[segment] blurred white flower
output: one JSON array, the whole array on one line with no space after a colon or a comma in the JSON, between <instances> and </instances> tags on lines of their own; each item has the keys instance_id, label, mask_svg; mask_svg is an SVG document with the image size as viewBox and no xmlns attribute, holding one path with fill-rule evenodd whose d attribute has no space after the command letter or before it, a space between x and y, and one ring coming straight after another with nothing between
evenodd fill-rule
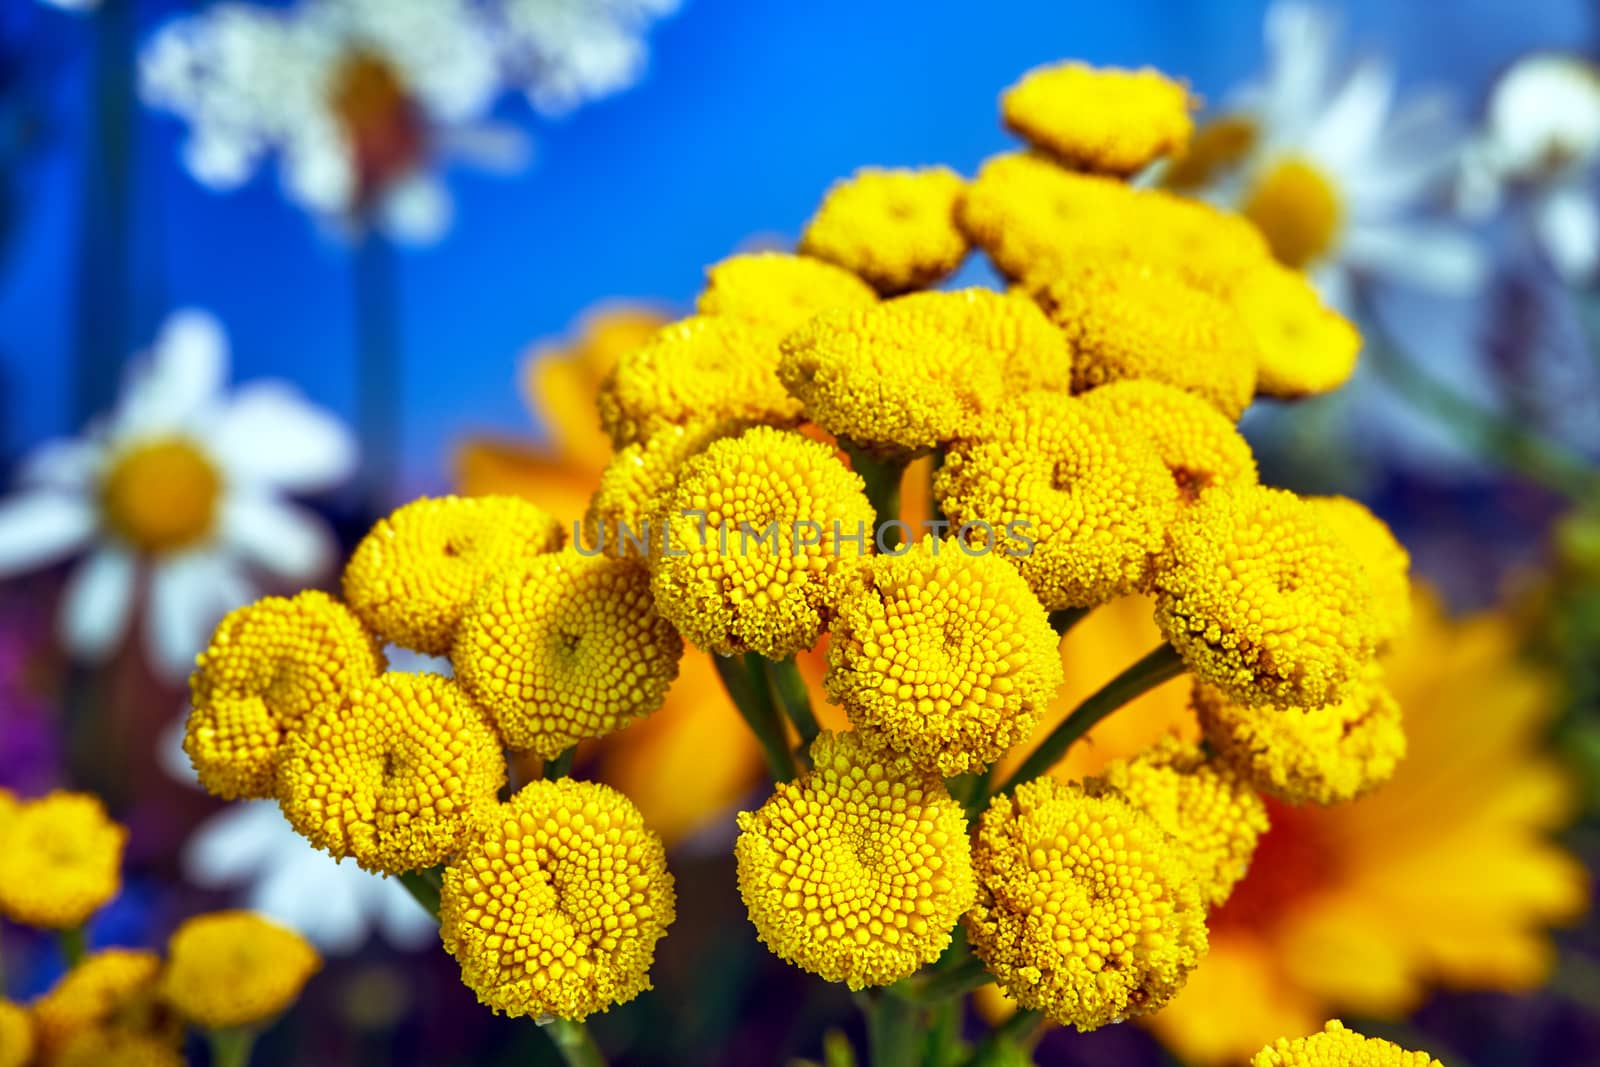
<instances>
[{"instance_id":1,"label":"blurred white flower","mask_svg":"<svg viewBox=\"0 0 1600 1067\"><path fill-rule=\"evenodd\" d=\"M46 5L73 12L85 12L97 9L101 5L101 0L40 0Z\"/></svg>"},{"instance_id":2,"label":"blurred white flower","mask_svg":"<svg viewBox=\"0 0 1600 1067\"><path fill-rule=\"evenodd\" d=\"M584 102L625 89L639 78L648 55L643 36L651 21L675 11L678 0L498 0L485 5L492 17L497 17L502 54L510 81L522 87L534 107L547 114L560 114Z\"/></svg>"},{"instance_id":3,"label":"blurred white flower","mask_svg":"<svg viewBox=\"0 0 1600 1067\"><path fill-rule=\"evenodd\" d=\"M58 625L64 646L81 658L97 662L114 651L128 629L134 604L143 596L147 604L143 627L153 665L175 678L186 675L221 615L254 597L251 568L288 581L305 582L324 572L333 559L329 534L317 518L285 500L287 494L319 491L337 485L353 472L356 452L352 437L341 424L282 383L254 382L226 395L227 341L219 322L206 313L190 310L170 315L149 354L131 363L117 407L108 417L90 424L79 438L48 442L22 460L17 492L0 502L0 579L39 568L71 556L86 553L64 590Z\"/></svg>"}]
</instances>

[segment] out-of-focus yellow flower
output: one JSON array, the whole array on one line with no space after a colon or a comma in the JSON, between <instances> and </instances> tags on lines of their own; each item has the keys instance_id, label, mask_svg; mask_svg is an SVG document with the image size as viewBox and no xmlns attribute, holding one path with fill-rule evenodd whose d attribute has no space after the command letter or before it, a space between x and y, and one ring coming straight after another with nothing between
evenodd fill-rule
<instances>
[{"instance_id":1,"label":"out-of-focus yellow flower","mask_svg":"<svg viewBox=\"0 0 1600 1067\"><path fill-rule=\"evenodd\" d=\"M818 258L775 252L762 252L732 256L707 269L707 284L697 300L696 309L700 315L719 315L752 320L785 329L796 327L817 313L838 307L867 306L877 301L873 288L849 271Z\"/></svg>"},{"instance_id":2,"label":"out-of-focus yellow flower","mask_svg":"<svg viewBox=\"0 0 1600 1067\"><path fill-rule=\"evenodd\" d=\"M1201 492L1216 485L1255 484L1258 480L1257 465L1249 444L1228 418L1199 396L1159 381L1127 378L1091 390L1080 397L1085 405L1105 412L1121 425L1132 428L1148 439L1171 473L1182 501L1192 502Z\"/></svg>"},{"instance_id":3,"label":"out-of-focus yellow flower","mask_svg":"<svg viewBox=\"0 0 1600 1067\"><path fill-rule=\"evenodd\" d=\"M957 269L968 251L968 241L954 221L955 206L965 186L961 177L944 166L915 169L864 168L833 185L801 234L800 251L852 271L880 292L891 295L929 286Z\"/></svg>"},{"instance_id":4,"label":"out-of-focus yellow flower","mask_svg":"<svg viewBox=\"0 0 1600 1067\"><path fill-rule=\"evenodd\" d=\"M382 672L386 663L377 642L346 607L321 591L302 592L291 599L269 597L231 612L217 627L190 680L192 709L186 724L184 747L204 788L223 799L273 797L277 757L286 728L302 716Z\"/></svg>"},{"instance_id":5,"label":"out-of-focus yellow flower","mask_svg":"<svg viewBox=\"0 0 1600 1067\"><path fill-rule=\"evenodd\" d=\"M120 864L127 831L109 818L99 798L89 794L58 791L36 800L19 804L6 818L0 818L0 914L24 925L56 929L79 927L115 896L120 887Z\"/></svg>"},{"instance_id":6,"label":"out-of-focus yellow flower","mask_svg":"<svg viewBox=\"0 0 1600 1067\"><path fill-rule=\"evenodd\" d=\"M657 943L675 917L674 887L660 839L646 827L639 812L624 795L603 784L564 779L531 781L506 803L484 811L480 825L445 871L441 899L441 933L445 947L460 963L463 981L490 1009L516 1016L549 1014L576 1021L629 1000L650 986L648 973Z\"/></svg>"},{"instance_id":7,"label":"out-of-focus yellow flower","mask_svg":"<svg viewBox=\"0 0 1600 1067\"><path fill-rule=\"evenodd\" d=\"M1183 150L1194 128L1188 111L1192 103L1186 86L1153 69L1127 70L1094 67L1078 62L1064 62L1033 69L1001 96L1002 119L1011 130L1069 166L1093 172L1124 176L1133 174L1161 156Z\"/></svg>"},{"instance_id":8,"label":"out-of-focus yellow flower","mask_svg":"<svg viewBox=\"0 0 1600 1067\"><path fill-rule=\"evenodd\" d=\"M0 999L0 1067L25 1067L33 1058L35 1044L34 1025L31 1015L25 1008L9 1000Z\"/></svg>"},{"instance_id":9,"label":"out-of-focus yellow flower","mask_svg":"<svg viewBox=\"0 0 1600 1067\"><path fill-rule=\"evenodd\" d=\"M1325 305L1307 276L1269 260L1242 276L1231 290L1232 302L1255 342L1257 350L1257 392L1290 399L1332 391L1343 385L1353 374L1363 341L1355 326L1341 314Z\"/></svg>"},{"instance_id":10,"label":"out-of-focus yellow flower","mask_svg":"<svg viewBox=\"0 0 1600 1067\"><path fill-rule=\"evenodd\" d=\"M906 758L870 748L858 734L823 732L809 749L815 769L793 782L781 783L758 811L739 814L740 834L735 847L740 890L759 936L774 954L830 981L846 983L852 990L893 983L936 959L949 944L958 917L973 903L974 885L965 816L936 773L917 770Z\"/></svg>"},{"instance_id":11,"label":"out-of-focus yellow flower","mask_svg":"<svg viewBox=\"0 0 1600 1067\"><path fill-rule=\"evenodd\" d=\"M77 1035L107 1027L127 1028L136 1032L151 1029L156 1021L156 984L162 964L159 956L143 950L108 949L93 953L62 976L55 986L32 1005L35 1033L42 1056L48 1062Z\"/></svg>"},{"instance_id":12,"label":"out-of-focus yellow flower","mask_svg":"<svg viewBox=\"0 0 1600 1067\"><path fill-rule=\"evenodd\" d=\"M962 919L974 950L1010 997L1058 1022L1087 1031L1133 1015L1159 1010L1180 988L1207 948L1204 908L1186 857L1153 818L1114 792L1095 796L1047 777L1019 786L1012 797L998 796L982 816L973 857L979 888L976 904Z\"/></svg>"},{"instance_id":13,"label":"out-of-focus yellow flower","mask_svg":"<svg viewBox=\"0 0 1600 1067\"><path fill-rule=\"evenodd\" d=\"M1250 1062L1251 1067L1442 1067L1441 1063L1425 1052L1410 1052L1387 1040L1366 1037L1345 1027L1339 1020L1329 1020L1322 1032L1307 1037L1279 1039L1253 1056Z\"/></svg>"},{"instance_id":14,"label":"out-of-focus yellow flower","mask_svg":"<svg viewBox=\"0 0 1600 1067\"><path fill-rule=\"evenodd\" d=\"M1161 184L1167 188L1185 192L1201 190L1217 177L1219 171L1230 168L1242 161L1255 144L1259 131L1254 121L1243 115L1223 115L1198 125L1184 149L1174 153L1169 165L1161 175Z\"/></svg>"},{"instance_id":15,"label":"out-of-focus yellow flower","mask_svg":"<svg viewBox=\"0 0 1600 1067\"><path fill-rule=\"evenodd\" d=\"M71 1037L50 1061L50 1067L185 1067L188 1061L172 1039L141 1033L118 1027L85 1031Z\"/></svg>"},{"instance_id":16,"label":"out-of-focus yellow flower","mask_svg":"<svg viewBox=\"0 0 1600 1067\"><path fill-rule=\"evenodd\" d=\"M469 825L473 807L492 802L506 780L506 765L499 738L481 710L452 681L435 675L388 673L299 720L287 737L278 772L278 795L285 818L314 845L338 859L351 855L363 869L395 874L436 864L452 852Z\"/></svg>"},{"instance_id":17,"label":"out-of-focus yellow flower","mask_svg":"<svg viewBox=\"0 0 1600 1067\"><path fill-rule=\"evenodd\" d=\"M1364 568L1372 588L1378 628L1376 640L1380 648L1404 634L1410 624L1411 608L1410 557L1388 526L1361 503L1343 496L1304 497L1306 503L1323 523L1328 526Z\"/></svg>"},{"instance_id":18,"label":"out-of-focus yellow flower","mask_svg":"<svg viewBox=\"0 0 1600 1067\"><path fill-rule=\"evenodd\" d=\"M220 911L188 919L177 928L168 942L168 961L160 980L161 996L183 1018L202 1028L215 1029L256 1025L278 1016L296 1000L307 981L320 969L322 961L315 948L299 934L248 911Z\"/></svg>"},{"instance_id":19,"label":"out-of-focus yellow flower","mask_svg":"<svg viewBox=\"0 0 1600 1067\"><path fill-rule=\"evenodd\" d=\"M830 697L845 707L853 724L870 742L887 746L921 768L949 776L982 769L1027 736L1063 679L1055 632L1028 584L1006 560L994 554L972 555L954 539L940 541L928 537L898 555L875 557L851 573L839 598L830 630L828 688Z\"/></svg>"},{"instance_id":20,"label":"out-of-focus yellow flower","mask_svg":"<svg viewBox=\"0 0 1600 1067\"><path fill-rule=\"evenodd\" d=\"M1432 982L1463 989L1524 990L1541 984L1555 959L1544 925L1581 912L1589 878L1577 861L1550 843L1547 835L1573 813L1576 798L1569 776L1539 749L1557 705L1551 679L1516 660L1518 636L1504 615L1483 615L1452 623L1427 594L1417 599L1415 625L1383 661L1389 686L1404 712L1409 753L1389 783L1353 803L1325 807L1293 807L1269 801L1270 829L1260 841L1250 870L1226 905L1211 914L1212 950L1178 998L1148 1023L1184 1060L1200 1064L1237 1063L1280 1035L1312 1033L1331 1015L1346 1011L1377 1018L1400 1018L1412 1011Z\"/></svg>"},{"instance_id":21,"label":"out-of-focus yellow flower","mask_svg":"<svg viewBox=\"0 0 1600 1067\"><path fill-rule=\"evenodd\" d=\"M973 437L953 443L935 480L935 494L955 529L973 523L967 540L992 541L992 551L1012 560L1047 609L1094 605L1139 587L1147 578L1153 557L1162 549L1164 532L1178 509L1178 489L1152 445L1076 398L1036 391L1017 398L979 425Z\"/></svg>"},{"instance_id":22,"label":"out-of-focus yellow flower","mask_svg":"<svg viewBox=\"0 0 1600 1067\"><path fill-rule=\"evenodd\" d=\"M431 655L444 655L449 650L459 618L479 586L497 571L563 545L567 534L561 522L527 501L513 497L449 497L413 500L377 523L353 552L343 576L343 592L352 609L371 630L390 642Z\"/></svg>"},{"instance_id":23,"label":"out-of-focus yellow flower","mask_svg":"<svg viewBox=\"0 0 1600 1067\"><path fill-rule=\"evenodd\" d=\"M643 442L631 444L618 451L600 475L598 485L584 515L583 548L586 552L598 549L612 558L647 557L650 538L659 538L660 529L652 529L651 519L659 499L676 484L677 475L684 462L715 440L736 435L751 427L749 423L708 420L663 428Z\"/></svg>"}]
</instances>

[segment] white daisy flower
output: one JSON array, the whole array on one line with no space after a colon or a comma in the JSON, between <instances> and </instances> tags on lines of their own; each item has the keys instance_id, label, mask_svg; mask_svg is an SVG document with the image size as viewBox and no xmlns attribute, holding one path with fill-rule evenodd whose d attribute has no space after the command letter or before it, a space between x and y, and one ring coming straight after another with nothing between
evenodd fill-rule
<instances>
[{"instance_id":1,"label":"white daisy flower","mask_svg":"<svg viewBox=\"0 0 1600 1067\"><path fill-rule=\"evenodd\" d=\"M535 108L547 114L560 114L590 100L623 90L639 79L648 54L643 34L653 20L675 11L678 0L496 0L484 8L495 21L509 80L521 86Z\"/></svg>"},{"instance_id":2,"label":"white daisy flower","mask_svg":"<svg viewBox=\"0 0 1600 1067\"><path fill-rule=\"evenodd\" d=\"M207 313L189 310L171 314L147 357L131 363L118 406L108 418L95 422L79 438L46 443L22 461L17 492L0 503L0 579L80 555L86 557L67 582L59 615L60 636L68 651L93 662L109 656L127 632L136 600L146 599L144 631L153 665L174 677L185 676L221 615L254 597L252 571L300 584L319 576L332 562L331 538L317 518L285 501L285 494L322 491L344 481L355 468L353 437L331 415L311 406L284 383L254 382L226 395L227 341L219 324Z\"/></svg>"}]
</instances>

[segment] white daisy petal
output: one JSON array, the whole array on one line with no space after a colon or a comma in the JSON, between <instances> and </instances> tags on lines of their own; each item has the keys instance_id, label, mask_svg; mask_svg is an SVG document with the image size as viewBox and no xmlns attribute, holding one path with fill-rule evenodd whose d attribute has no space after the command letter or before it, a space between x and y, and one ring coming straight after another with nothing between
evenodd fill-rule
<instances>
[{"instance_id":1,"label":"white daisy petal","mask_svg":"<svg viewBox=\"0 0 1600 1067\"><path fill-rule=\"evenodd\" d=\"M147 616L147 636L152 664L171 678L184 678L193 670L195 658L204 649L215 626L228 611L250 599L251 590L234 565L214 550L200 550L161 560L152 571Z\"/></svg>"},{"instance_id":2,"label":"white daisy petal","mask_svg":"<svg viewBox=\"0 0 1600 1067\"><path fill-rule=\"evenodd\" d=\"M95 529L97 518L95 510L86 496L45 489L23 492L0 502L0 578L36 569L56 562L80 550Z\"/></svg>"},{"instance_id":3,"label":"white daisy petal","mask_svg":"<svg viewBox=\"0 0 1600 1067\"><path fill-rule=\"evenodd\" d=\"M309 513L264 495L252 493L236 493L224 504L221 538L248 561L281 578L307 582L325 573L332 565L335 550L331 533Z\"/></svg>"},{"instance_id":4,"label":"white daisy petal","mask_svg":"<svg viewBox=\"0 0 1600 1067\"><path fill-rule=\"evenodd\" d=\"M406 244L425 245L437 241L449 227L453 212L452 201L443 184L429 175L417 173L391 184L382 199L379 209L380 227L393 238Z\"/></svg>"},{"instance_id":5,"label":"white daisy petal","mask_svg":"<svg viewBox=\"0 0 1600 1067\"><path fill-rule=\"evenodd\" d=\"M348 429L327 412L308 403L294 388L284 383L260 382L238 388L231 403L221 410L207 442L234 481L260 482L292 492L314 492L328 489L348 479L355 470L357 453L355 439Z\"/></svg>"},{"instance_id":6,"label":"white daisy petal","mask_svg":"<svg viewBox=\"0 0 1600 1067\"><path fill-rule=\"evenodd\" d=\"M384 937L395 948L410 951L418 950L438 942L439 934L438 923L411 895L397 879L375 879L373 907L378 911L378 921Z\"/></svg>"},{"instance_id":7,"label":"white daisy petal","mask_svg":"<svg viewBox=\"0 0 1600 1067\"><path fill-rule=\"evenodd\" d=\"M178 430L204 414L217 398L228 372L228 343L220 323L209 313L192 308L169 314L148 356L130 366L122 402L114 421L114 432L119 436Z\"/></svg>"},{"instance_id":8,"label":"white daisy petal","mask_svg":"<svg viewBox=\"0 0 1600 1067\"><path fill-rule=\"evenodd\" d=\"M1266 16L1265 36L1269 57L1268 82L1260 94L1267 113L1269 132L1282 132L1291 137L1303 136L1326 94L1337 28L1332 16L1325 10L1311 4L1285 2L1271 5Z\"/></svg>"},{"instance_id":9,"label":"white daisy petal","mask_svg":"<svg viewBox=\"0 0 1600 1067\"><path fill-rule=\"evenodd\" d=\"M1307 155L1321 162L1336 174L1353 173L1368 159L1379 142L1394 91L1394 73L1390 64L1371 58L1357 65L1322 112L1306 139L1304 150Z\"/></svg>"},{"instance_id":10,"label":"white daisy petal","mask_svg":"<svg viewBox=\"0 0 1600 1067\"><path fill-rule=\"evenodd\" d=\"M1563 278L1572 283L1584 283L1592 279L1600 266L1600 208L1595 191L1580 184L1570 183L1551 188L1535 200L1532 206L1534 228L1552 264Z\"/></svg>"},{"instance_id":11,"label":"white daisy petal","mask_svg":"<svg viewBox=\"0 0 1600 1067\"><path fill-rule=\"evenodd\" d=\"M63 592L58 626L63 646L76 656L92 662L104 660L115 648L126 632L134 601L137 567L134 556L119 546L107 545L98 549L73 573Z\"/></svg>"},{"instance_id":12,"label":"white daisy petal","mask_svg":"<svg viewBox=\"0 0 1600 1067\"><path fill-rule=\"evenodd\" d=\"M94 439L86 438L62 439L45 442L22 459L17 474L19 485L64 490L83 490L96 476L104 456L104 449Z\"/></svg>"},{"instance_id":13,"label":"white daisy petal","mask_svg":"<svg viewBox=\"0 0 1600 1067\"><path fill-rule=\"evenodd\" d=\"M192 762L183 748L188 716L187 710L162 730L158 736L154 752L155 761L173 780L199 789L199 783Z\"/></svg>"},{"instance_id":14,"label":"white daisy petal","mask_svg":"<svg viewBox=\"0 0 1600 1067\"><path fill-rule=\"evenodd\" d=\"M182 850L181 863L186 879L201 887L210 888L224 887L254 876L265 869L271 861L271 839L276 836L276 825L284 822L275 802L268 800L234 802L201 823L189 838Z\"/></svg>"},{"instance_id":15,"label":"white daisy petal","mask_svg":"<svg viewBox=\"0 0 1600 1067\"><path fill-rule=\"evenodd\" d=\"M1468 295L1482 284L1488 269L1487 255L1482 245L1455 227L1422 223L1407 223L1354 228L1346 235L1342 257L1355 268L1370 271L1396 281L1408 282L1449 295Z\"/></svg>"}]
</instances>

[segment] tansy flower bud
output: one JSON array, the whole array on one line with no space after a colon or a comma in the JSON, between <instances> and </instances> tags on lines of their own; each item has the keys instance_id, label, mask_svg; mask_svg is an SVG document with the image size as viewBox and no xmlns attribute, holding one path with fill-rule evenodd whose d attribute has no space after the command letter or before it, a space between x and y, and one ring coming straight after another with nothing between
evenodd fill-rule
<instances>
[{"instance_id":1,"label":"tansy flower bud","mask_svg":"<svg viewBox=\"0 0 1600 1067\"><path fill-rule=\"evenodd\" d=\"M1148 378L1115 381L1082 394L1080 399L1087 407L1105 412L1115 423L1138 433L1149 441L1175 480L1181 500L1188 504L1213 485L1256 484L1259 478L1252 449L1230 420L1199 396Z\"/></svg>"},{"instance_id":2,"label":"tansy flower bud","mask_svg":"<svg viewBox=\"0 0 1600 1067\"><path fill-rule=\"evenodd\" d=\"M1373 590L1377 627L1376 641L1380 649L1405 633L1409 627L1412 613L1411 584L1409 578L1410 556L1386 524L1358 501L1343 496L1305 497L1305 502L1319 519L1332 531L1364 568Z\"/></svg>"},{"instance_id":3,"label":"tansy flower bud","mask_svg":"<svg viewBox=\"0 0 1600 1067\"><path fill-rule=\"evenodd\" d=\"M660 498L674 486L682 464L713 441L740 434L751 426L746 422L705 420L665 427L642 442L633 443L616 452L603 471L584 518L583 551L601 550L605 555L617 558L647 558L651 542L660 540L660 529L651 522Z\"/></svg>"},{"instance_id":4,"label":"tansy flower bud","mask_svg":"<svg viewBox=\"0 0 1600 1067\"><path fill-rule=\"evenodd\" d=\"M367 871L400 873L434 865L450 854L468 825L472 807L492 802L506 779L506 765L499 738L483 714L452 681L434 675L389 673L355 689L298 721L287 738L279 767L277 787L282 812L294 828L316 846L338 859L351 855Z\"/></svg>"},{"instance_id":5,"label":"tansy flower bud","mask_svg":"<svg viewBox=\"0 0 1600 1067\"><path fill-rule=\"evenodd\" d=\"M509 1015L550 1015L576 1021L629 1000L650 986L648 973L657 943L675 917L675 893L660 837L645 827L639 811L625 796L606 785L565 779L531 781L506 803L483 811L480 825L444 872L440 917L444 947L460 962L462 979L484 1005Z\"/></svg>"},{"instance_id":6,"label":"tansy flower bud","mask_svg":"<svg viewBox=\"0 0 1600 1067\"><path fill-rule=\"evenodd\" d=\"M730 257L707 269L707 286L696 301L698 315L737 317L788 329L799 325L815 314L836 307L866 306L876 302L877 297L871 287L851 272L820 259L775 252L763 252Z\"/></svg>"},{"instance_id":7,"label":"tansy flower bud","mask_svg":"<svg viewBox=\"0 0 1600 1067\"><path fill-rule=\"evenodd\" d=\"M1345 383L1354 371L1363 341L1356 329L1344 316L1325 306L1306 275L1268 259L1244 275L1230 288L1231 301L1255 342L1257 353L1257 392L1272 396L1291 399L1332 391Z\"/></svg>"},{"instance_id":8,"label":"tansy flower bud","mask_svg":"<svg viewBox=\"0 0 1600 1067\"><path fill-rule=\"evenodd\" d=\"M1307 1037L1291 1039L1283 1038L1264 1048L1251 1059L1251 1067L1444 1067L1440 1062L1424 1052L1410 1052L1387 1040L1366 1037L1345 1027L1339 1020L1329 1020L1323 1032Z\"/></svg>"},{"instance_id":9,"label":"tansy flower bud","mask_svg":"<svg viewBox=\"0 0 1600 1067\"><path fill-rule=\"evenodd\" d=\"M947 776L983 769L1028 735L1063 680L1057 638L1046 613L1016 570L998 554L971 555L955 539L937 541L929 537L897 556L877 556L852 571L843 585L832 624L826 685L830 698L844 706L852 723L871 743L887 746L922 768Z\"/></svg>"},{"instance_id":10,"label":"tansy flower bud","mask_svg":"<svg viewBox=\"0 0 1600 1067\"><path fill-rule=\"evenodd\" d=\"M954 221L954 208L965 184L958 174L943 166L918 169L863 168L847 179L834 183L801 235L800 251L852 271L883 294L891 295L929 286L958 268L967 253L967 240Z\"/></svg>"},{"instance_id":11,"label":"tansy flower bud","mask_svg":"<svg viewBox=\"0 0 1600 1067\"><path fill-rule=\"evenodd\" d=\"M346 607L320 591L305 591L291 599L269 597L231 612L219 625L190 680L192 708L185 728L184 747L204 788L223 799L272 797L277 757L285 730L300 717L381 672L386 664L377 642Z\"/></svg>"},{"instance_id":12,"label":"tansy flower bud","mask_svg":"<svg viewBox=\"0 0 1600 1067\"><path fill-rule=\"evenodd\" d=\"M62 976L55 986L32 1005L36 1036L44 1061L49 1062L79 1035L107 1028L157 1031L160 1027L159 1011L155 999L155 988L162 961L152 952L124 949L107 949L92 954Z\"/></svg>"},{"instance_id":13,"label":"tansy flower bud","mask_svg":"<svg viewBox=\"0 0 1600 1067\"><path fill-rule=\"evenodd\" d=\"M356 548L343 575L345 599L365 624L387 641L431 655L446 655L461 614L480 584L500 569L563 546L566 534L559 521L527 501L505 496L450 497L413 500L378 522Z\"/></svg>"},{"instance_id":14,"label":"tansy flower bud","mask_svg":"<svg viewBox=\"0 0 1600 1067\"><path fill-rule=\"evenodd\" d=\"M1001 96L1002 119L1010 130L1074 168L1120 176L1132 175L1160 156L1183 150L1194 128L1189 116L1190 98L1185 86L1150 68L1133 71L1110 68L1098 69L1079 62L1065 62L1033 69Z\"/></svg>"},{"instance_id":15,"label":"tansy flower bud","mask_svg":"<svg viewBox=\"0 0 1600 1067\"><path fill-rule=\"evenodd\" d=\"M658 709L677 671L684 644L674 628L655 611L644 561L587 557L569 549L534 559L483 586L465 613L451 657L460 685L487 711L508 746L551 759L582 739L604 736Z\"/></svg>"},{"instance_id":16,"label":"tansy flower bud","mask_svg":"<svg viewBox=\"0 0 1600 1067\"><path fill-rule=\"evenodd\" d=\"M844 982L852 989L889 984L911 974L943 953L959 916L972 904L974 890L965 815L935 774L916 770L905 758L869 748L857 733L822 733L809 749L815 769L794 782L780 783L759 810L738 815L740 834L735 846L740 890L760 938L776 955L832 982Z\"/></svg>"},{"instance_id":17,"label":"tansy flower bud","mask_svg":"<svg viewBox=\"0 0 1600 1067\"><path fill-rule=\"evenodd\" d=\"M935 479L934 492L954 529L968 528L967 541L994 541L991 551L1011 560L1047 609L1095 605L1140 587L1163 544L1163 535L1178 508L1178 493L1172 477L1151 445L1076 398L1037 391L1017 398L979 425L974 437L953 442Z\"/></svg>"},{"instance_id":18,"label":"tansy flower bud","mask_svg":"<svg viewBox=\"0 0 1600 1067\"><path fill-rule=\"evenodd\" d=\"M58 791L36 800L18 804L7 817L0 818L0 913L22 925L64 930L81 925L116 895L120 887L120 864L127 831L108 817L99 799L89 794Z\"/></svg>"},{"instance_id":19,"label":"tansy flower bud","mask_svg":"<svg viewBox=\"0 0 1600 1067\"><path fill-rule=\"evenodd\" d=\"M179 926L168 942L168 962L161 978L161 995L182 1017L197 1026L212 1029L249 1026L267 1022L287 1009L296 1000L305 984L322 966L317 950L299 934L252 912L222 911L191 918Z\"/></svg>"},{"instance_id":20,"label":"tansy flower bud","mask_svg":"<svg viewBox=\"0 0 1600 1067\"><path fill-rule=\"evenodd\" d=\"M28 1010L11 1001L0 998L0 1067L25 1067L33 1059L35 1043L33 1022Z\"/></svg>"},{"instance_id":21,"label":"tansy flower bud","mask_svg":"<svg viewBox=\"0 0 1600 1067\"><path fill-rule=\"evenodd\" d=\"M979 888L977 902L962 920L973 948L1007 994L1024 1007L1041 1011L1054 1021L1087 1030L1158 1009L1175 995L1208 947L1203 908L1190 868L1179 848L1151 817L1118 795L1089 796L1079 787L1044 777L1017 787L1014 797L998 796L982 818L973 857Z\"/></svg>"}]
</instances>

